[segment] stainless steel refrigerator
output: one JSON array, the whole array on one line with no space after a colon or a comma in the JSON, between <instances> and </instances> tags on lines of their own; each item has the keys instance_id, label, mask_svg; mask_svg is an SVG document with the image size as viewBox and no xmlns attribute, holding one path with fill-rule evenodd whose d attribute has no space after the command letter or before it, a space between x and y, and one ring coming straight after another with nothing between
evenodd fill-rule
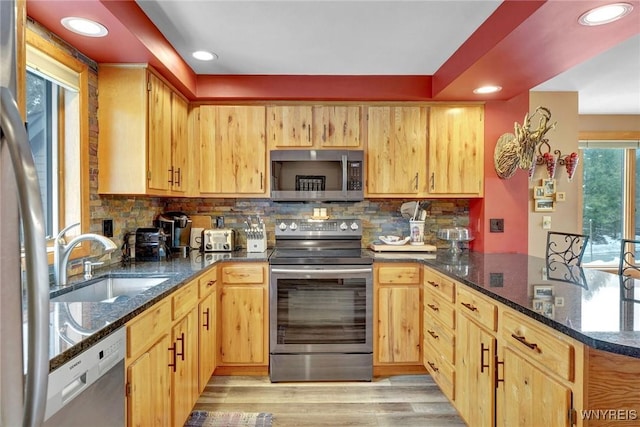
<instances>
[{"instance_id":1,"label":"stainless steel refrigerator","mask_svg":"<svg viewBox=\"0 0 640 427\"><path fill-rule=\"evenodd\" d=\"M43 420L46 402L49 365L49 284L43 211L37 175L24 124L17 107L16 96L17 72L26 73L23 69L17 70L16 51L16 24L17 8L15 0L0 0L0 209L0 427L40 426ZM23 274L21 266L22 257L25 268ZM23 339L23 329L26 333Z\"/></svg>"}]
</instances>

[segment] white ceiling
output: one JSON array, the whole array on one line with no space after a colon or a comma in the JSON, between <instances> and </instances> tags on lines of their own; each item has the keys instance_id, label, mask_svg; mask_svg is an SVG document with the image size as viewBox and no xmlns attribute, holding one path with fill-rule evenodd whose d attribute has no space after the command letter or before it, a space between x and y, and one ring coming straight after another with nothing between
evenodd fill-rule
<instances>
[{"instance_id":1,"label":"white ceiling","mask_svg":"<svg viewBox=\"0 0 640 427\"><path fill-rule=\"evenodd\" d=\"M256 1L240 0L136 0L142 9L194 71L198 74L352 75L432 75L500 4L501 0L459 0L439 1L397 0L393 1L341 0ZM579 114L640 114L640 35L534 88L534 90L579 92ZM195 50L210 50L219 56L217 61L206 63L193 59L190 53Z\"/></svg>"}]
</instances>

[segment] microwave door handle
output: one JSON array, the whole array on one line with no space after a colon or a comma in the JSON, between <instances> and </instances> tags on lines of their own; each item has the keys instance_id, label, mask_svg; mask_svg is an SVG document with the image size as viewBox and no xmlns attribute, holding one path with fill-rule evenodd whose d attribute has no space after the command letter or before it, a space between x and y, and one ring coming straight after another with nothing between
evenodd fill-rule
<instances>
[{"instance_id":1,"label":"microwave door handle","mask_svg":"<svg viewBox=\"0 0 640 427\"><path fill-rule=\"evenodd\" d=\"M346 154L344 154L340 157L342 157L342 191L345 192L347 191L347 179L348 181L347 173L347 169L348 163Z\"/></svg>"}]
</instances>

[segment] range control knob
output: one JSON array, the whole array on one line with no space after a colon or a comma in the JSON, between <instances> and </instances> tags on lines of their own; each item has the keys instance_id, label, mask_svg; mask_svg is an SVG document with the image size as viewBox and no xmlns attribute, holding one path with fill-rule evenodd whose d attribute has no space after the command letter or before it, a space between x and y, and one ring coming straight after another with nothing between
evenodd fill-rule
<instances>
[{"instance_id":1,"label":"range control knob","mask_svg":"<svg viewBox=\"0 0 640 427\"><path fill-rule=\"evenodd\" d=\"M348 225L344 222L340 224L340 227L339 225L341 231L346 231L348 229Z\"/></svg>"},{"instance_id":2,"label":"range control knob","mask_svg":"<svg viewBox=\"0 0 640 427\"><path fill-rule=\"evenodd\" d=\"M355 222L353 222L350 227L351 229L351 230L355 231L358 230L359 227L357 223Z\"/></svg>"},{"instance_id":3,"label":"range control knob","mask_svg":"<svg viewBox=\"0 0 640 427\"><path fill-rule=\"evenodd\" d=\"M282 232L283 231L287 229L287 227L286 223L282 222L279 224L279 228Z\"/></svg>"},{"instance_id":4,"label":"range control knob","mask_svg":"<svg viewBox=\"0 0 640 427\"><path fill-rule=\"evenodd\" d=\"M294 222L292 222L289 227L292 230L296 230L298 227L298 225Z\"/></svg>"}]
</instances>

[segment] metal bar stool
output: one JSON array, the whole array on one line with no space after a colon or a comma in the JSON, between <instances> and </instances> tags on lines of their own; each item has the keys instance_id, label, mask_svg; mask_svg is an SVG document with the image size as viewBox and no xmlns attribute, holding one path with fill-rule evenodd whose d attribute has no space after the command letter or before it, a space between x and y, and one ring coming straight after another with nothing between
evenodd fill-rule
<instances>
[{"instance_id":1,"label":"metal bar stool","mask_svg":"<svg viewBox=\"0 0 640 427\"><path fill-rule=\"evenodd\" d=\"M574 266L580 266L589 237L590 236L570 233L554 232L550 231L547 235L546 257L547 263L561 263Z\"/></svg>"},{"instance_id":2,"label":"metal bar stool","mask_svg":"<svg viewBox=\"0 0 640 427\"><path fill-rule=\"evenodd\" d=\"M640 252L640 240L621 239L620 259L619 263L618 274L622 276L631 276L640 279L640 266L637 264L638 260L636 255Z\"/></svg>"}]
</instances>

